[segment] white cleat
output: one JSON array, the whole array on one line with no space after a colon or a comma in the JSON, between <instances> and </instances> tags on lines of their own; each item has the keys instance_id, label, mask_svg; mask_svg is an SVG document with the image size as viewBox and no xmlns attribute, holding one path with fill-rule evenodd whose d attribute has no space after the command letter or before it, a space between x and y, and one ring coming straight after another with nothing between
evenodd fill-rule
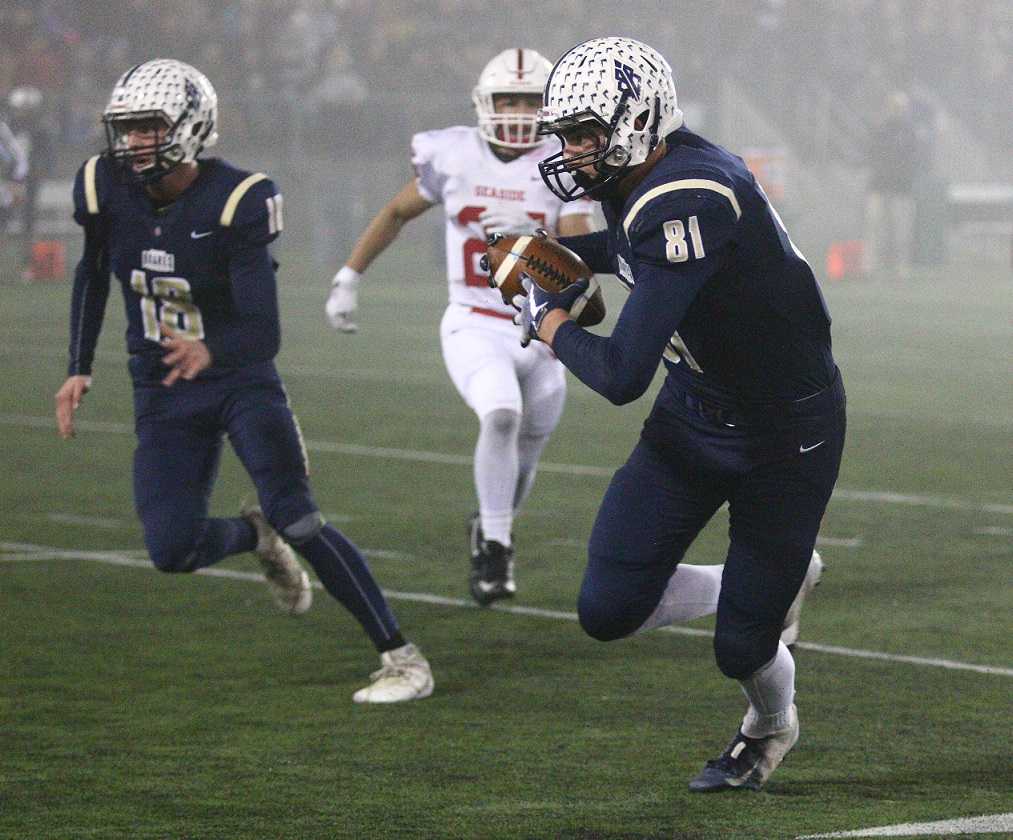
<instances>
[{"instance_id":1,"label":"white cleat","mask_svg":"<svg viewBox=\"0 0 1013 840\"><path fill-rule=\"evenodd\" d=\"M258 540L255 552L261 563L275 603L283 611L291 615L301 615L310 609L313 595L309 577L298 561L294 551L269 524L259 506L249 504L243 506L241 514L256 530Z\"/></svg>"},{"instance_id":2,"label":"white cleat","mask_svg":"<svg viewBox=\"0 0 1013 840\"><path fill-rule=\"evenodd\" d=\"M808 596L820 583L824 568L824 564L819 553L814 550L807 571L800 588L785 617L782 632L780 639L789 649L793 648L799 637L800 619L803 603Z\"/></svg>"},{"instance_id":3,"label":"white cleat","mask_svg":"<svg viewBox=\"0 0 1013 840\"><path fill-rule=\"evenodd\" d=\"M414 644L409 643L401 647L381 654L381 668L371 674L371 684L355 692L352 699L357 703L394 703L425 698L431 695L434 687L434 682L429 663Z\"/></svg>"}]
</instances>

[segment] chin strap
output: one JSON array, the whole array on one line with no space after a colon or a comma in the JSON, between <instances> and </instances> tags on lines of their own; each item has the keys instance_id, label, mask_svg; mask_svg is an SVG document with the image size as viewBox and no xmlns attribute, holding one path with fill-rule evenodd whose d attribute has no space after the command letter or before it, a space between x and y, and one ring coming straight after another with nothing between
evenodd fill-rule
<instances>
[{"instance_id":1,"label":"chin strap","mask_svg":"<svg viewBox=\"0 0 1013 840\"><path fill-rule=\"evenodd\" d=\"M626 110L626 105L631 95L629 90L625 89L621 94L609 124L609 131L606 143L606 155L602 158L602 163L606 163L611 151L610 146L618 124ZM621 166L625 166L624 162Z\"/></svg>"},{"instance_id":2,"label":"chin strap","mask_svg":"<svg viewBox=\"0 0 1013 840\"><path fill-rule=\"evenodd\" d=\"M654 115L650 131L650 135L648 155L657 147L659 141L658 130L660 123L660 119L661 103L660 96L656 95L654 106Z\"/></svg>"}]
</instances>

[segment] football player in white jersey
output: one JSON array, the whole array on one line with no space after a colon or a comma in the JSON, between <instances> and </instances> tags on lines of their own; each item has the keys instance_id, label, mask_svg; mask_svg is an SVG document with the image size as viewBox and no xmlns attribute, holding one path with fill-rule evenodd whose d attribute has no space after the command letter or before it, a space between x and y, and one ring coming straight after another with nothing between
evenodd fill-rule
<instances>
[{"instance_id":1,"label":"football player in white jersey","mask_svg":"<svg viewBox=\"0 0 1013 840\"><path fill-rule=\"evenodd\" d=\"M537 167L546 150L537 134L537 112L551 63L533 49L505 49L486 65L472 94L478 117L478 126L457 126L419 133L412 138L412 161L416 174L375 216L357 240L345 265L335 274L325 311L333 327L346 334L358 330L354 320L361 274L396 238L404 224L437 204L443 205L446 221L446 252L449 304L439 328L445 365L458 392L480 420L474 459L474 473L479 509L468 522L471 551L470 591L482 606L514 595L512 519L532 487L538 459L562 413L565 397L565 371L544 344L521 350L513 308L503 303L480 264L490 233L530 233L541 226L558 235L579 235L591 231L592 202L563 203L543 184Z\"/></svg>"}]
</instances>

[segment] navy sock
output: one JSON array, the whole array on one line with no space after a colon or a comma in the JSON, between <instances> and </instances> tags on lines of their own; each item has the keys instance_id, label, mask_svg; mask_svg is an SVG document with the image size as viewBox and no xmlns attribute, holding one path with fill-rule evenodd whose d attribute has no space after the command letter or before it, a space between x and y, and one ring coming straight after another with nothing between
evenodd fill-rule
<instances>
[{"instance_id":1,"label":"navy sock","mask_svg":"<svg viewBox=\"0 0 1013 840\"><path fill-rule=\"evenodd\" d=\"M392 612L362 555L355 546L330 524L326 524L313 538L293 546L312 566L327 591L357 619L380 653L405 644Z\"/></svg>"}]
</instances>

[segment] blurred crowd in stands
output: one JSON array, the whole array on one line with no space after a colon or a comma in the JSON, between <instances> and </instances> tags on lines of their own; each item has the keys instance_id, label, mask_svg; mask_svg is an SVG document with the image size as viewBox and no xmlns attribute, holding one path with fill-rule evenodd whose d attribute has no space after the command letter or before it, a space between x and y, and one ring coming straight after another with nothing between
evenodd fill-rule
<instances>
[{"instance_id":1,"label":"blurred crowd in stands","mask_svg":"<svg viewBox=\"0 0 1013 840\"><path fill-rule=\"evenodd\" d=\"M550 20L553 48L532 43L550 56L591 33L628 34L648 40L671 58L682 95L708 103L721 76L732 75L771 112L813 91L832 98L859 127L871 121L873 107L898 88L927 101L936 99L992 143L1001 143L1010 123L1008 92L1013 85L1013 4L1000 0L716 0L683 16L650 0L629 0L621 6L578 0L557 0L551 4L522 0L494 7L479 0L244 0L151 2L147 0L8 0L0 6L0 95L28 85L42 92L61 146L79 148L96 138L97 114L117 76L133 64L162 54L188 61L205 71L233 106L222 118L253 141L277 142L279 130L324 143L341 138L333 123L352 113L368 129L384 102L429 103L436 125L444 112L463 119L474 77L492 52L515 43L518 16ZM365 136L370 145L383 138Z\"/></svg>"},{"instance_id":2,"label":"blurred crowd in stands","mask_svg":"<svg viewBox=\"0 0 1013 840\"><path fill-rule=\"evenodd\" d=\"M895 252L902 267L912 231L938 229L943 181L1013 181L1008 129L1013 122L1013 4L1008 0L712 0L704 4L627 0L619 6L594 0L519 0L495 5L479 0L5 0L0 6L0 121L32 148L29 180L12 184L19 162L0 145L0 229L10 220L31 238L36 197L45 179L67 180L83 158L103 147L99 116L115 80L134 64L156 57L175 57L205 71L220 92L221 155L271 168L289 184L306 183L307 229L328 249L347 225L359 224L378 171L406 170L408 138L416 131L474 120L470 94L479 71L496 51L523 43L554 59L570 46L596 34L625 34L655 45L673 64L681 103L691 126L744 152L720 131L727 120L734 127L743 107L754 113L745 137L762 121L776 132L775 169L788 153L800 170L809 168L817 184L829 166L855 173L866 191L865 225L887 237L867 238L868 253ZM849 174L828 192L823 220L842 216L841 207L861 204L840 191L857 178ZM926 258L928 245L915 241L912 250ZM792 214L791 195L786 195L781 212Z\"/></svg>"}]
</instances>

